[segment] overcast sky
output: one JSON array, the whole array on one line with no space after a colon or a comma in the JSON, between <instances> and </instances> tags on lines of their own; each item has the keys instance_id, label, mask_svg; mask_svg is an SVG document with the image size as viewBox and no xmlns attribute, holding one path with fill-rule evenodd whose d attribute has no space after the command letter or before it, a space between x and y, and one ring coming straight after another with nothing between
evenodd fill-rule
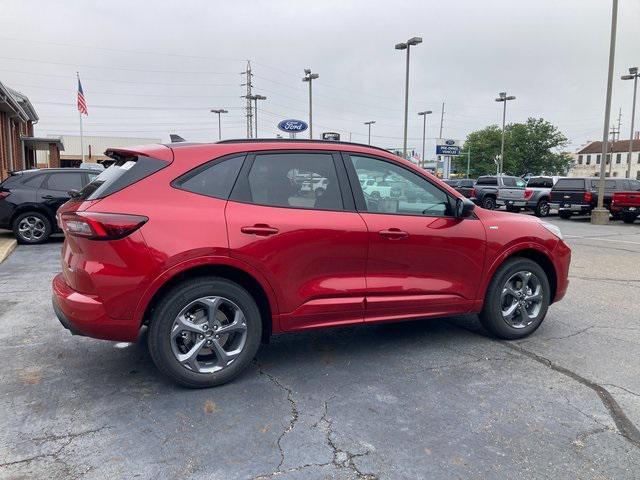
<instances>
[{"instance_id":1,"label":"overcast sky","mask_svg":"<svg viewBox=\"0 0 640 480\"><path fill-rule=\"evenodd\" d=\"M418 111L433 110L427 124L427 139L438 137L441 105L445 101L443 137L464 139L468 132L501 121L501 106L493 100L501 90L518 97L508 105L507 121L524 121L528 116L542 117L556 124L569 139L572 147L602 136L611 8L610 0L559 0L335 1L144 1L0 0L0 81L28 95L41 116L35 134L78 134L75 71L79 69L89 110L84 129L87 134L159 138L167 142L169 133L178 133L191 141L217 140L217 121L209 108L226 108L231 112L223 117L223 137L243 137L246 133L241 72L248 58L252 62L254 91L269 98L259 104L259 136L275 137L277 121L288 118L308 119L307 84L301 81L305 67L321 75L314 83L314 134L337 130L348 140L367 142L365 121L374 120L372 143L384 147L402 146L405 53L394 49L395 44L420 35L424 42L411 50L409 145L420 150L422 126ZM628 67L640 64L640 1L620 0L612 117L617 122L618 108L622 108L622 137L629 138L632 82L618 80ZM433 151L433 140L427 140L428 153Z\"/></svg>"}]
</instances>

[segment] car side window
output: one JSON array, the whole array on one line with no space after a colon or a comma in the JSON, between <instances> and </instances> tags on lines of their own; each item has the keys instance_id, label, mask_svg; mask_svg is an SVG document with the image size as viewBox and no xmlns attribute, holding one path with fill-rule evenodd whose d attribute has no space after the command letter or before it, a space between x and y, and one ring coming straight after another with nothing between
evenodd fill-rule
<instances>
[{"instance_id":1,"label":"car side window","mask_svg":"<svg viewBox=\"0 0 640 480\"><path fill-rule=\"evenodd\" d=\"M503 177L502 180L504 186L508 187L512 187L516 186L516 182L514 178L508 177Z\"/></svg>"},{"instance_id":2,"label":"car side window","mask_svg":"<svg viewBox=\"0 0 640 480\"><path fill-rule=\"evenodd\" d=\"M81 190L83 186L82 175L81 173L51 173L47 179L46 185L48 189L58 191Z\"/></svg>"},{"instance_id":3,"label":"car side window","mask_svg":"<svg viewBox=\"0 0 640 480\"><path fill-rule=\"evenodd\" d=\"M214 161L203 165L181 176L172 183L174 187L194 193L227 200L238 174L242 166L245 156L243 155Z\"/></svg>"},{"instance_id":4,"label":"car side window","mask_svg":"<svg viewBox=\"0 0 640 480\"><path fill-rule=\"evenodd\" d=\"M375 180L373 185L365 185L361 188L368 212L377 213L424 216L451 216L451 208L449 196L430 182L409 170L390 162L375 158L355 155L349 155L358 177L366 176Z\"/></svg>"},{"instance_id":5,"label":"car side window","mask_svg":"<svg viewBox=\"0 0 640 480\"><path fill-rule=\"evenodd\" d=\"M324 153L288 152L286 153L259 153L255 157L247 178L250 199L245 199L251 203L268 206L326 210L343 210L343 202L332 153Z\"/></svg>"},{"instance_id":6,"label":"car side window","mask_svg":"<svg viewBox=\"0 0 640 480\"><path fill-rule=\"evenodd\" d=\"M47 175L36 175L24 181L23 184L33 188L39 188L42 184L43 181L46 176Z\"/></svg>"}]
</instances>

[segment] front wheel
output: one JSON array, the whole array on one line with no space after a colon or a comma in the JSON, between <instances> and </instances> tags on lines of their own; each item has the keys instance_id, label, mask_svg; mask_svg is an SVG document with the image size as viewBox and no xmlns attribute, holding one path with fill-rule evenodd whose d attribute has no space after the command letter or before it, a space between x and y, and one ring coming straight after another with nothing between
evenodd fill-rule
<instances>
[{"instance_id":1,"label":"front wheel","mask_svg":"<svg viewBox=\"0 0 640 480\"><path fill-rule=\"evenodd\" d=\"M549 215L550 211L550 205L548 201L543 199L537 203L535 210L535 215L539 217L546 217Z\"/></svg>"},{"instance_id":2,"label":"front wheel","mask_svg":"<svg viewBox=\"0 0 640 480\"><path fill-rule=\"evenodd\" d=\"M546 274L539 264L527 258L515 258L505 262L495 274L487 290L484 305L479 317L484 327L496 337L504 339L516 339L526 337L538 328L545 317L550 301L550 288L548 279Z\"/></svg>"},{"instance_id":3,"label":"front wheel","mask_svg":"<svg viewBox=\"0 0 640 480\"><path fill-rule=\"evenodd\" d=\"M490 210L494 210L496 207L496 201L494 197L488 196L483 199L482 203L482 207L485 209Z\"/></svg>"},{"instance_id":4,"label":"front wheel","mask_svg":"<svg viewBox=\"0 0 640 480\"><path fill-rule=\"evenodd\" d=\"M158 369L181 385L193 388L211 387L226 383L238 376L249 364L257 352L260 342L262 327L260 312L254 300L247 291L235 283L218 277L200 277L183 282L167 293L159 303L151 319L148 341L150 354Z\"/></svg>"}]
</instances>

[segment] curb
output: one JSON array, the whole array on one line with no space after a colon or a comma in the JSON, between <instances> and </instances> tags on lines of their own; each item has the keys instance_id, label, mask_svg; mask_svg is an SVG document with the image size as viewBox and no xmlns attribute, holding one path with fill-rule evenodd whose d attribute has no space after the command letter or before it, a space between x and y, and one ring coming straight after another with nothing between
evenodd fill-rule
<instances>
[{"instance_id":1,"label":"curb","mask_svg":"<svg viewBox=\"0 0 640 480\"><path fill-rule=\"evenodd\" d=\"M16 238L5 238L0 235L0 263L2 263L10 254L15 248L17 244Z\"/></svg>"}]
</instances>

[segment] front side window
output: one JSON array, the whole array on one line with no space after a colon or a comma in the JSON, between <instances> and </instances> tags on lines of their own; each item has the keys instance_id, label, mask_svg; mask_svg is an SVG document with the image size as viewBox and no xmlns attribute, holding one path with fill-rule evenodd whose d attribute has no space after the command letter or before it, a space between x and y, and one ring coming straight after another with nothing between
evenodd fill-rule
<instances>
[{"instance_id":1,"label":"front side window","mask_svg":"<svg viewBox=\"0 0 640 480\"><path fill-rule=\"evenodd\" d=\"M354 168L359 177L365 175L374 179L374 184L361 187L368 212L377 213L426 216L446 216L451 215L451 208L448 195L425 179L414 173L400 166L390 162L370 157L351 155L350 157Z\"/></svg>"},{"instance_id":2,"label":"front side window","mask_svg":"<svg viewBox=\"0 0 640 480\"><path fill-rule=\"evenodd\" d=\"M247 178L250 199L245 199L252 203L269 206L327 210L343 210L343 203L332 154L327 153L268 153L256 155Z\"/></svg>"},{"instance_id":3,"label":"front side window","mask_svg":"<svg viewBox=\"0 0 640 480\"><path fill-rule=\"evenodd\" d=\"M207 196L223 199L227 200L244 160L244 155L230 158L218 160L208 163L189 172L174 181L172 185L180 189Z\"/></svg>"},{"instance_id":4,"label":"front side window","mask_svg":"<svg viewBox=\"0 0 640 480\"><path fill-rule=\"evenodd\" d=\"M83 187L83 178L81 173L51 173L47 179L47 188L56 191L65 191L75 190L80 191Z\"/></svg>"}]
</instances>

